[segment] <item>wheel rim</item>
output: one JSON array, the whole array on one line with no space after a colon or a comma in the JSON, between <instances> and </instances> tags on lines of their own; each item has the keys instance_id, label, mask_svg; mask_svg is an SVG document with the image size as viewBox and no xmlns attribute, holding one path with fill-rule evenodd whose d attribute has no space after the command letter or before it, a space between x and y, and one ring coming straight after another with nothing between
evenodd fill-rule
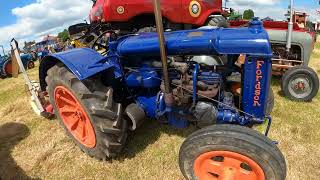
<instances>
[{"instance_id":1,"label":"wheel rim","mask_svg":"<svg viewBox=\"0 0 320 180\"><path fill-rule=\"evenodd\" d=\"M28 69L31 69L35 67L34 64L34 62L30 61L28 64Z\"/></svg>"},{"instance_id":2,"label":"wheel rim","mask_svg":"<svg viewBox=\"0 0 320 180\"><path fill-rule=\"evenodd\" d=\"M13 63L9 62L5 64L5 68L4 69L6 74L11 75L12 75L12 64Z\"/></svg>"},{"instance_id":3,"label":"wheel rim","mask_svg":"<svg viewBox=\"0 0 320 180\"><path fill-rule=\"evenodd\" d=\"M291 95L299 99L302 99L307 97L311 94L313 87L312 83L306 75L300 74L300 75L293 76L289 82L289 84L288 89Z\"/></svg>"},{"instance_id":4,"label":"wheel rim","mask_svg":"<svg viewBox=\"0 0 320 180\"><path fill-rule=\"evenodd\" d=\"M74 136L76 140L86 147L91 148L95 147L96 143L96 138L94 130L89 117L85 111L81 104L73 94L66 88L62 86L57 86L55 89L54 94L55 102L61 118L64 124L70 133Z\"/></svg>"},{"instance_id":5,"label":"wheel rim","mask_svg":"<svg viewBox=\"0 0 320 180\"><path fill-rule=\"evenodd\" d=\"M194 171L199 180L205 180L226 179L230 180L234 179L243 180L264 180L265 178L264 173L261 167L254 161L252 159L238 153L227 151L213 151L202 154L196 158L194 165Z\"/></svg>"}]
</instances>

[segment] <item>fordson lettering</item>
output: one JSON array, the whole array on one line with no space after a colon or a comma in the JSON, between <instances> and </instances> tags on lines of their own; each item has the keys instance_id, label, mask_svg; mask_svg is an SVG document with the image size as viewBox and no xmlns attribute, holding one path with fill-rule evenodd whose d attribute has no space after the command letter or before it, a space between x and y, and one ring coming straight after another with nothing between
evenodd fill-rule
<instances>
[{"instance_id":1,"label":"fordson lettering","mask_svg":"<svg viewBox=\"0 0 320 180\"><path fill-rule=\"evenodd\" d=\"M265 61L257 61L256 70L256 80L255 89L253 105L256 106L261 106L260 100L261 98L261 79L263 78L262 73L261 67L263 66L264 62Z\"/></svg>"}]
</instances>

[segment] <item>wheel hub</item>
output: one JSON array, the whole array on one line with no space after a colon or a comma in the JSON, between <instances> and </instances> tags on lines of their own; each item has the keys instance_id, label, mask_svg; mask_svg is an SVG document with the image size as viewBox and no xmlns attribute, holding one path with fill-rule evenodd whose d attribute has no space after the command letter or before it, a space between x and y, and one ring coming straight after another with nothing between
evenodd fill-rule
<instances>
[{"instance_id":1,"label":"wheel hub","mask_svg":"<svg viewBox=\"0 0 320 180\"><path fill-rule=\"evenodd\" d=\"M304 98L310 95L312 91L312 85L307 77L302 77L304 76L300 77L292 78L292 79L289 83L289 92L295 97L300 98Z\"/></svg>"},{"instance_id":2,"label":"wheel hub","mask_svg":"<svg viewBox=\"0 0 320 180\"><path fill-rule=\"evenodd\" d=\"M85 110L75 96L66 88L62 86L59 86L55 88L54 94L56 106L61 117L62 121L68 130L73 136L77 141L86 147L91 148L95 147L96 143L96 138L93 126Z\"/></svg>"},{"instance_id":3,"label":"wheel hub","mask_svg":"<svg viewBox=\"0 0 320 180\"><path fill-rule=\"evenodd\" d=\"M230 180L236 179L245 180L264 180L265 178L264 173L262 169L256 162L249 158L243 155L236 153L228 151L211 151L213 152L208 152L201 155L195 160L194 165L194 170L197 177L201 180L227 179Z\"/></svg>"}]
</instances>

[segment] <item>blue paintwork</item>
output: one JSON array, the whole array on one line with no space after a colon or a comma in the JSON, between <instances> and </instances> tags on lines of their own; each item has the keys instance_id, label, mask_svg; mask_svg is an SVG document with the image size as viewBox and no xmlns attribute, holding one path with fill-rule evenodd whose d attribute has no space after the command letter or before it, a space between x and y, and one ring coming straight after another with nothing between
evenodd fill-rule
<instances>
[{"instance_id":1,"label":"blue paintwork","mask_svg":"<svg viewBox=\"0 0 320 180\"><path fill-rule=\"evenodd\" d=\"M114 63L106 62L107 60L108 59L97 52L89 48L80 48L78 49L74 49L67 51L59 53L52 54L48 56L47 56L42 60L44 61L48 60L49 61L53 59L57 59L67 66L76 76L79 80L82 80L87 78L100 72L110 68L114 67ZM108 58L112 59L112 56Z\"/></svg>"},{"instance_id":2,"label":"blue paintwork","mask_svg":"<svg viewBox=\"0 0 320 180\"><path fill-rule=\"evenodd\" d=\"M235 54L240 54L263 55L263 56L267 55L271 57L272 53L269 42L267 32L259 26L259 27L254 26L254 28L234 28L230 29L226 28L210 29L203 29L169 32L165 33L166 47L168 55L185 55L190 54L194 55ZM116 50L120 56L151 56L149 57L159 56L159 45L157 33L144 33L140 35L134 35L124 39L121 39Z\"/></svg>"},{"instance_id":3,"label":"blue paintwork","mask_svg":"<svg viewBox=\"0 0 320 180\"><path fill-rule=\"evenodd\" d=\"M270 58L256 57L248 57L250 60L247 59L244 66L243 90L242 95L243 99L242 100L242 107L244 111L255 116L256 117L262 119L265 117L266 104L267 100L267 95L269 94L271 74L272 74L272 62ZM260 93L259 99L256 99L256 106L254 103L255 93ZM257 77L257 71L259 75L261 70L261 76ZM260 67L257 69L258 65ZM260 65L257 63L260 62Z\"/></svg>"},{"instance_id":4,"label":"blue paintwork","mask_svg":"<svg viewBox=\"0 0 320 180\"><path fill-rule=\"evenodd\" d=\"M3 75L4 74L3 70L3 66L5 62L5 57L4 57L0 55L0 75Z\"/></svg>"},{"instance_id":5,"label":"blue paintwork","mask_svg":"<svg viewBox=\"0 0 320 180\"><path fill-rule=\"evenodd\" d=\"M190 114L189 112L181 110L176 110L176 112L169 112L167 117L168 119L168 124L173 127L178 128L186 128L189 124L187 120L182 117L186 117L186 115Z\"/></svg>"},{"instance_id":6,"label":"blue paintwork","mask_svg":"<svg viewBox=\"0 0 320 180\"><path fill-rule=\"evenodd\" d=\"M197 95L197 85L198 81L199 65L197 64L195 64L193 75L193 106L195 106L197 101L198 96Z\"/></svg>"},{"instance_id":7,"label":"blue paintwork","mask_svg":"<svg viewBox=\"0 0 320 180\"><path fill-rule=\"evenodd\" d=\"M198 75L199 82L200 81L206 82L205 83L210 85L219 84L222 82L222 78L221 75L213 72L202 72L199 74Z\"/></svg>"},{"instance_id":8,"label":"blue paintwork","mask_svg":"<svg viewBox=\"0 0 320 180\"><path fill-rule=\"evenodd\" d=\"M45 50L42 51L37 53L37 56L41 59L45 58L44 57L49 55L49 51Z\"/></svg>"},{"instance_id":9,"label":"blue paintwork","mask_svg":"<svg viewBox=\"0 0 320 180\"><path fill-rule=\"evenodd\" d=\"M33 60L33 58L31 54L23 54L20 56L22 61L25 60Z\"/></svg>"},{"instance_id":10,"label":"blue paintwork","mask_svg":"<svg viewBox=\"0 0 320 180\"><path fill-rule=\"evenodd\" d=\"M160 78L156 71L155 71L151 68L143 67L145 68L140 68L139 72L134 72L129 74L126 78L126 83L128 87L138 87L151 88L155 88L160 86L161 82Z\"/></svg>"},{"instance_id":11,"label":"blue paintwork","mask_svg":"<svg viewBox=\"0 0 320 180\"><path fill-rule=\"evenodd\" d=\"M156 118L157 116L157 102L156 104L157 100L157 96L152 96L148 97L144 96L139 96L141 97L137 97L137 103L141 108L145 110L147 116L151 118Z\"/></svg>"}]
</instances>

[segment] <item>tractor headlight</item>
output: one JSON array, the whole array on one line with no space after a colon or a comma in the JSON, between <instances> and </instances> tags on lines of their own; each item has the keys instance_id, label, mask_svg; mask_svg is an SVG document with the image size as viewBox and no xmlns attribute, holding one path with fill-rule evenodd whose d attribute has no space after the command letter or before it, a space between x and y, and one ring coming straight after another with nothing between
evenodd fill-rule
<instances>
[{"instance_id":1,"label":"tractor headlight","mask_svg":"<svg viewBox=\"0 0 320 180\"><path fill-rule=\"evenodd\" d=\"M192 5L192 13L197 14L199 11L199 6L197 4L193 4L195 5Z\"/></svg>"}]
</instances>

